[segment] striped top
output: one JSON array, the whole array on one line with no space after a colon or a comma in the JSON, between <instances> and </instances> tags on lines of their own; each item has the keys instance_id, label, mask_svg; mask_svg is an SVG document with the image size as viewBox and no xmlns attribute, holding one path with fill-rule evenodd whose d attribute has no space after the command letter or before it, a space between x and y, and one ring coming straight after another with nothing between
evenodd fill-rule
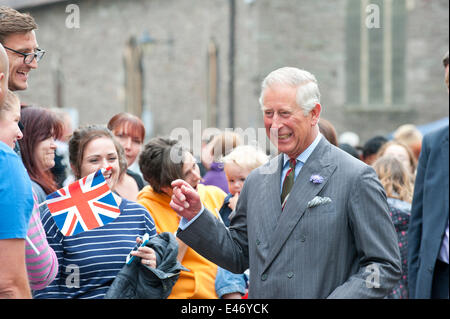
<instances>
[{"instance_id":1,"label":"striped top","mask_svg":"<svg viewBox=\"0 0 450 319\"><path fill-rule=\"evenodd\" d=\"M125 264L126 257L136 244L136 237L141 236L147 233L152 237L156 235L155 225L151 216L145 208L135 202L122 198L119 208L121 213L115 220L101 227L80 233L73 236L64 237L59 231L48 209L44 212L42 220L50 246L55 250L60 267L56 278L47 288L34 292L34 298L103 298L118 273Z\"/></svg>"},{"instance_id":2,"label":"striped top","mask_svg":"<svg viewBox=\"0 0 450 319\"><path fill-rule=\"evenodd\" d=\"M44 288L53 281L57 273L58 267L58 261L55 252L49 245L41 222L40 213L37 203L38 199L34 191L33 190L34 205L28 228L27 235L28 239L32 242L34 248L30 244L27 239L26 244L26 264L31 290L38 290ZM39 253L38 255L34 249L35 247Z\"/></svg>"}]
</instances>

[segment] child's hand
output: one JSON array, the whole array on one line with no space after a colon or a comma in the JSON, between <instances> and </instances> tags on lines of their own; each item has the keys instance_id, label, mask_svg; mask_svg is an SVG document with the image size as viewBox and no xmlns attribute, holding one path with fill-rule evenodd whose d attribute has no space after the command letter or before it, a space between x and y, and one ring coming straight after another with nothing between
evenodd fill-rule
<instances>
[{"instance_id":1,"label":"child's hand","mask_svg":"<svg viewBox=\"0 0 450 319\"><path fill-rule=\"evenodd\" d=\"M228 206L228 207L234 211L236 207L237 202L239 197L239 193L235 193L235 195L231 198L230 199Z\"/></svg>"}]
</instances>

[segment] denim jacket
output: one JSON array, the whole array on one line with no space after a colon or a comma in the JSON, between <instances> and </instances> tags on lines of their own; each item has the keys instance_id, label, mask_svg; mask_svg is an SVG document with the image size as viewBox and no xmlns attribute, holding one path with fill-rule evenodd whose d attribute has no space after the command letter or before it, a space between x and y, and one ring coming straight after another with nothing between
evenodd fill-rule
<instances>
[{"instance_id":1,"label":"denim jacket","mask_svg":"<svg viewBox=\"0 0 450 319\"><path fill-rule=\"evenodd\" d=\"M220 267L218 267L215 284L215 287L217 295L220 298L227 294L238 292L242 295L245 295L246 291L247 283L247 279L245 274L235 274L231 272Z\"/></svg>"},{"instance_id":2,"label":"denim jacket","mask_svg":"<svg viewBox=\"0 0 450 319\"><path fill-rule=\"evenodd\" d=\"M231 293L239 292L242 296L246 294L247 279L244 274L235 274L220 267L218 267L215 284L216 293L220 299L225 295ZM219 213L224 224L228 227L230 224L230 216L232 215L232 211L228 205L230 200L233 196L230 192L224 200L224 202L219 212Z\"/></svg>"}]
</instances>

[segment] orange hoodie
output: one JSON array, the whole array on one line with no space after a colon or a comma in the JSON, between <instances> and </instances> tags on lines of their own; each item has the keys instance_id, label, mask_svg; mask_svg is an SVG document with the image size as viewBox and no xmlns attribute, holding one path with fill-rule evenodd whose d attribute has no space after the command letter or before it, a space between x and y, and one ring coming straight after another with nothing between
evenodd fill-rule
<instances>
[{"instance_id":1,"label":"orange hoodie","mask_svg":"<svg viewBox=\"0 0 450 319\"><path fill-rule=\"evenodd\" d=\"M192 248L188 247L182 261L183 266L190 270L189 272L185 271L181 271L180 276L173 288L171 293L167 299L214 299L218 297L215 291L215 279L217 271L217 265L209 261L194 251ZM166 232L175 233L179 226L180 218L174 210L169 205L171 198L165 193L158 194L149 186L145 186L138 195L138 202L147 208L154 220L157 233ZM206 186L199 183L197 190L200 196L203 205L217 217L226 195L220 188L213 186Z\"/></svg>"}]
</instances>

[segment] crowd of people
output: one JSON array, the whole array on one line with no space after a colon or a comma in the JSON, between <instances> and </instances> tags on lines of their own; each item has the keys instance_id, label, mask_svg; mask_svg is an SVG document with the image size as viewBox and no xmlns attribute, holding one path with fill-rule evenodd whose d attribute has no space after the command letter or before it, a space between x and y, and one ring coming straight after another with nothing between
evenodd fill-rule
<instances>
[{"instance_id":1,"label":"crowd of people","mask_svg":"<svg viewBox=\"0 0 450 319\"><path fill-rule=\"evenodd\" d=\"M274 70L263 81L259 100L267 135L280 153L272 158L256 146L246 145L240 135L226 131L209 136L198 159L179 141L164 137L154 137L145 143L145 126L139 117L123 112L115 115L106 123L93 123L73 129L67 115L60 109L21 105L17 91L27 90L29 71L36 69L45 52L39 48L36 38L37 26L32 16L7 7L0 7L0 261L0 298L112 298L124 295L119 280L124 271L138 272L157 280L145 281L146 289L156 289L158 296L171 299L314 298L449 298L448 126L423 136L412 123L400 126L391 138L376 135L361 146L340 140L332 122L321 117L322 107L316 77L307 71L291 67ZM88 231L71 224L72 235L63 233L47 202L50 195L100 170L111 194L107 201L117 204L118 216ZM444 56L445 82L448 90L449 56ZM143 243L143 236L148 236L149 243ZM128 263L129 254L137 258Z\"/></svg>"}]
</instances>

